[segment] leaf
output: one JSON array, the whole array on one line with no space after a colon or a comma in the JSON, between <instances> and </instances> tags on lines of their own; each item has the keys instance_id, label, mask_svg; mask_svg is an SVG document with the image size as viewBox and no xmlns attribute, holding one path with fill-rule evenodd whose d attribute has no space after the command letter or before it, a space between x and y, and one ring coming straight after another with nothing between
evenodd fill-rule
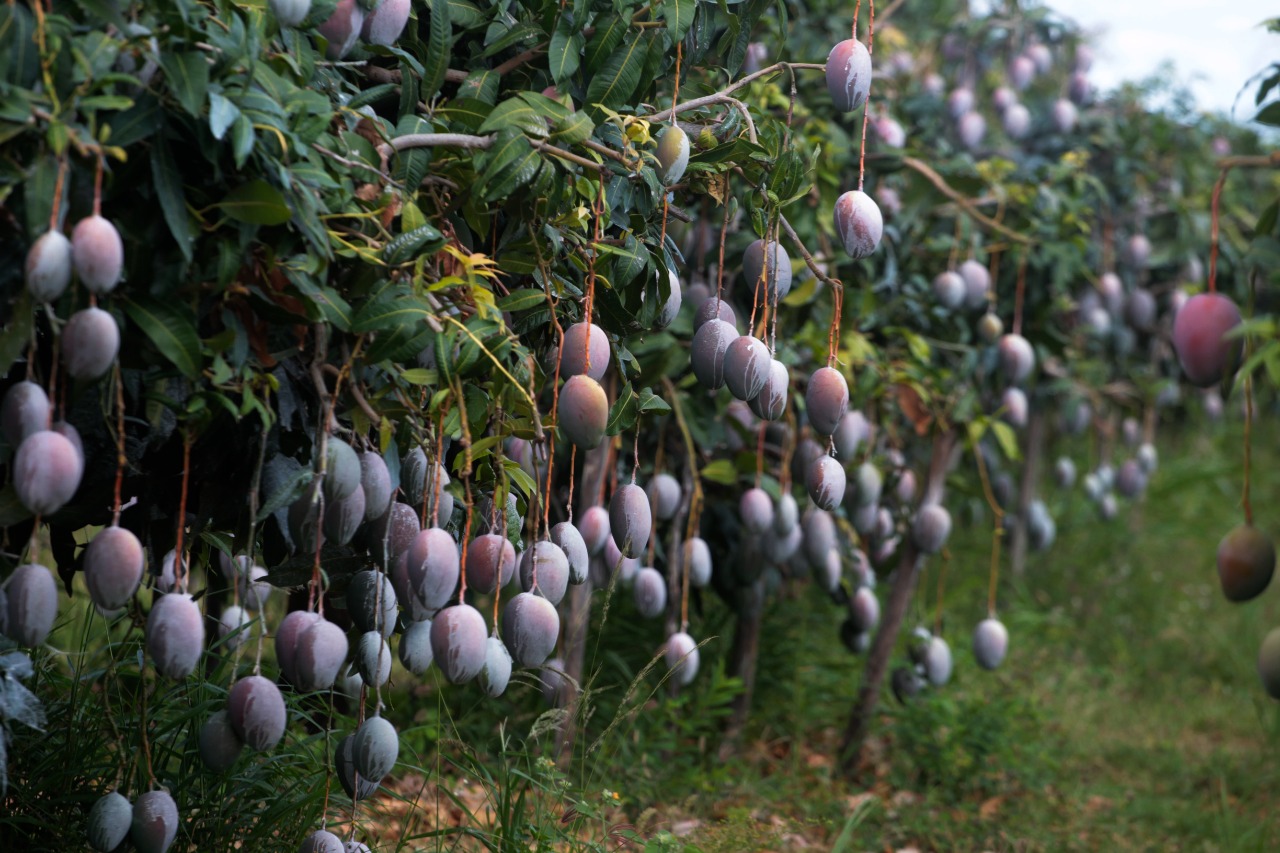
<instances>
[{"instance_id":1,"label":"leaf","mask_svg":"<svg viewBox=\"0 0 1280 853\"><path fill-rule=\"evenodd\" d=\"M546 294L541 290L530 288L524 288L513 291L499 300L496 305L503 311L516 312L526 310L546 304Z\"/></svg>"},{"instance_id":2,"label":"leaf","mask_svg":"<svg viewBox=\"0 0 1280 853\"><path fill-rule=\"evenodd\" d=\"M628 21L625 15L608 15L603 23L598 24L595 32L587 45L585 55L582 60L587 73L591 76L603 64L622 40L628 28Z\"/></svg>"},{"instance_id":3,"label":"leaf","mask_svg":"<svg viewBox=\"0 0 1280 853\"><path fill-rule=\"evenodd\" d=\"M638 398L632 386L628 384L623 387L610 411L607 423L607 434L611 436L618 434L634 425L636 420Z\"/></svg>"},{"instance_id":4,"label":"leaf","mask_svg":"<svg viewBox=\"0 0 1280 853\"><path fill-rule=\"evenodd\" d=\"M477 132L482 135L496 132L510 128L518 129L528 135L546 137L548 130L546 121L533 105L520 96L516 96L503 101L492 110Z\"/></svg>"},{"instance_id":5,"label":"leaf","mask_svg":"<svg viewBox=\"0 0 1280 853\"><path fill-rule=\"evenodd\" d=\"M239 107L220 93L209 92L210 103L209 126L214 138L221 141L232 124L240 114Z\"/></svg>"},{"instance_id":6,"label":"leaf","mask_svg":"<svg viewBox=\"0 0 1280 853\"><path fill-rule=\"evenodd\" d=\"M578 69L585 44L585 38L581 31L568 32L570 25L567 18L561 18L561 24L551 38L548 49L549 69L556 84L560 84L571 77Z\"/></svg>"},{"instance_id":7,"label":"leaf","mask_svg":"<svg viewBox=\"0 0 1280 853\"><path fill-rule=\"evenodd\" d=\"M702 479L728 486L734 485L738 478L738 473L733 461L729 459L717 459L702 468L700 474Z\"/></svg>"},{"instance_id":8,"label":"leaf","mask_svg":"<svg viewBox=\"0 0 1280 853\"><path fill-rule=\"evenodd\" d=\"M6 375L10 368L21 356L31 341L34 318L32 297L26 289L22 288L14 304L6 325L0 331L0 375Z\"/></svg>"},{"instance_id":9,"label":"leaf","mask_svg":"<svg viewBox=\"0 0 1280 853\"><path fill-rule=\"evenodd\" d=\"M260 225L278 225L289 221L292 215L283 195L279 190L259 178L238 186L233 190L217 205L231 218L243 222Z\"/></svg>"},{"instance_id":10,"label":"leaf","mask_svg":"<svg viewBox=\"0 0 1280 853\"><path fill-rule=\"evenodd\" d=\"M1005 456L1011 461L1017 461L1020 457L1019 449L1016 435L1013 429L1008 423L998 420L992 420L990 426Z\"/></svg>"},{"instance_id":11,"label":"leaf","mask_svg":"<svg viewBox=\"0 0 1280 853\"><path fill-rule=\"evenodd\" d=\"M1256 122L1272 126L1280 127L1280 101L1270 103L1260 111L1254 119Z\"/></svg>"},{"instance_id":12,"label":"leaf","mask_svg":"<svg viewBox=\"0 0 1280 853\"><path fill-rule=\"evenodd\" d=\"M595 124L589 116L583 111L577 111L557 121L553 126L552 137L556 142L564 144L575 144L590 138L595 131Z\"/></svg>"},{"instance_id":13,"label":"leaf","mask_svg":"<svg viewBox=\"0 0 1280 853\"><path fill-rule=\"evenodd\" d=\"M647 46L643 37L636 36L622 46L592 78L585 97L588 107L597 111L599 106L612 108L624 105L634 92L639 81Z\"/></svg>"},{"instance_id":14,"label":"leaf","mask_svg":"<svg viewBox=\"0 0 1280 853\"><path fill-rule=\"evenodd\" d=\"M429 102L435 96L444 82L451 53L451 44L452 28L450 23L451 11L450 0L432 0L428 40L425 49L427 59L422 76L420 97Z\"/></svg>"},{"instance_id":15,"label":"leaf","mask_svg":"<svg viewBox=\"0 0 1280 853\"><path fill-rule=\"evenodd\" d=\"M485 154L483 169L478 181L479 194L484 200L490 201L505 197L519 187L528 183L533 178L541 164L541 158L521 132L510 128L500 132L491 149Z\"/></svg>"},{"instance_id":16,"label":"leaf","mask_svg":"<svg viewBox=\"0 0 1280 853\"><path fill-rule=\"evenodd\" d=\"M185 111L196 118L201 115L206 98L209 80L209 68L203 53L196 51L179 53L169 53L161 56L160 64L169 83L169 87Z\"/></svg>"},{"instance_id":17,"label":"leaf","mask_svg":"<svg viewBox=\"0 0 1280 853\"><path fill-rule=\"evenodd\" d=\"M682 39L693 22L696 9L695 0L661 0L660 12L667 25L667 31L671 36L673 44Z\"/></svg>"},{"instance_id":18,"label":"leaf","mask_svg":"<svg viewBox=\"0 0 1280 853\"><path fill-rule=\"evenodd\" d=\"M173 160L168 138L158 140L151 148L151 168L157 196L166 223L187 262L192 261L194 243L196 236L195 227L188 213L181 177Z\"/></svg>"},{"instance_id":19,"label":"leaf","mask_svg":"<svg viewBox=\"0 0 1280 853\"><path fill-rule=\"evenodd\" d=\"M258 511L256 522L260 523L264 521L275 512L297 500L314 477L314 471L308 467L300 467L268 497Z\"/></svg>"},{"instance_id":20,"label":"leaf","mask_svg":"<svg viewBox=\"0 0 1280 853\"><path fill-rule=\"evenodd\" d=\"M201 346L194 322L171 301L163 301L146 296L138 295L124 301L125 310L129 317L148 337L160 352L188 379L196 380L200 377L201 359Z\"/></svg>"},{"instance_id":21,"label":"leaf","mask_svg":"<svg viewBox=\"0 0 1280 853\"><path fill-rule=\"evenodd\" d=\"M432 254L443 246L445 242L443 235L434 225L425 224L413 230L402 234L388 243L384 248L383 256L388 265L398 265L406 262L421 254Z\"/></svg>"}]
</instances>

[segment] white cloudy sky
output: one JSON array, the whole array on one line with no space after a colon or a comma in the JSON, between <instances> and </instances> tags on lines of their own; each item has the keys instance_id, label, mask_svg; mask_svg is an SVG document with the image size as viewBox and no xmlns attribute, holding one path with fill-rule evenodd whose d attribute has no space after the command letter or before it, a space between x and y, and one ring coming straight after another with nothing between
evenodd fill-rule
<instances>
[{"instance_id":1,"label":"white cloudy sky","mask_svg":"<svg viewBox=\"0 0 1280 853\"><path fill-rule=\"evenodd\" d=\"M1280 57L1280 36L1268 34L1258 23L1269 17L1280 17L1280 4L1272 0L1048 0L1051 7L1095 34L1098 57L1091 75L1098 86L1107 90L1122 80L1135 80L1151 75L1165 58L1175 61L1178 81L1189 82L1201 109L1228 112L1241 86L1255 73ZM1242 96L1233 118L1243 123L1253 117L1252 93L1257 88L1251 85L1249 94Z\"/></svg>"}]
</instances>

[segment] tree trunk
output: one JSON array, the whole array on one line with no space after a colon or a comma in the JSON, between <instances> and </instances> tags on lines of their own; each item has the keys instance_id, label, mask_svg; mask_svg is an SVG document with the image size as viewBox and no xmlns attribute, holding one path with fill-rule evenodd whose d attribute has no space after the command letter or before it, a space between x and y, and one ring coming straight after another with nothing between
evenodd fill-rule
<instances>
[{"instance_id":1,"label":"tree trunk","mask_svg":"<svg viewBox=\"0 0 1280 853\"><path fill-rule=\"evenodd\" d=\"M899 632L904 621L920 570L920 556L910 536L904 538L899 564L894 576L887 606L869 652L862 682L848 720L840 749L839 769L842 775L850 776L859 763L863 746L878 705L880 691ZM951 431L935 435L929 469L921 504L940 503L955 436Z\"/></svg>"},{"instance_id":2,"label":"tree trunk","mask_svg":"<svg viewBox=\"0 0 1280 853\"><path fill-rule=\"evenodd\" d=\"M578 703L581 689L573 689L572 684L582 685L592 594L592 583L589 575L583 584L570 586L567 609L564 613L564 641L562 651L565 673L568 677L560 698L568 713L557 734L556 757L562 768L571 761L578 722ZM584 460L581 479L577 484L575 516L580 518L600 497L607 474L610 455L610 443L604 443L597 448L587 453Z\"/></svg>"},{"instance_id":3,"label":"tree trunk","mask_svg":"<svg viewBox=\"0 0 1280 853\"><path fill-rule=\"evenodd\" d=\"M1030 414L1024 451L1024 464L1017 502L1017 522L1013 530L1011 553L1011 569L1015 577L1022 577L1025 571L1028 546L1028 535L1026 520L1030 504L1034 498L1040 481L1040 471L1045 444L1045 416L1041 408L1037 407Z\"/></svg>"},{"instance_id":4,"label":"tree trunk","mask_svg":"<svg viewBox=\"0 0 1280 853\"><path fill-rule=\"evenodd\" d=\"M737 622L729 660L728 675L742 679L742 691L733 701L731 714L725 728L724 738L720 750L720 756L722 760L733 754L742 735L752 705L764 601L764 582L762 578L756 580L744 594Z\"/></svg>"}]
</instances>

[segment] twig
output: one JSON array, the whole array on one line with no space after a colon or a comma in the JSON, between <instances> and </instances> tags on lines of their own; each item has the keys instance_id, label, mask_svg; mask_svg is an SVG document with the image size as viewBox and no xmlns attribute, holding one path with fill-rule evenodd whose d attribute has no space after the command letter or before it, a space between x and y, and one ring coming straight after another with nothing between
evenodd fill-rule
<instances>
[{"instance_id":1,"label":"twig","mask_svg":"<svg viewBox=\"0 0 1280 853\"><path fill-rule=\"evenodd\" d=\"M944 178L924 162L912 157L906 156L901 158L902 164L920 173L941 192L962 208L964 212L974 220L989 229L1001 234L1011 240L1027 245L1035 244L1035 240L1005 226L978 210L972 202L948 184Z\"/></svg>"},{"instance_id":2,"label":"twig","mask_svg":"<svg viewBox=\"0 0 1280 853\"><path fill-rule=\"evenodd\" d=\"M773 65L748 75L722 89L715 93L687 101L675 108L673 112L683 112L711 104L721 102L721 98L748 85L760 78L786 69L819 70L825 71L826 63L794 63L778 62ZM673 110L669 109L652 114L637 116L653 122L661 122L671 117Z\"/></svg>"}]
</instances>

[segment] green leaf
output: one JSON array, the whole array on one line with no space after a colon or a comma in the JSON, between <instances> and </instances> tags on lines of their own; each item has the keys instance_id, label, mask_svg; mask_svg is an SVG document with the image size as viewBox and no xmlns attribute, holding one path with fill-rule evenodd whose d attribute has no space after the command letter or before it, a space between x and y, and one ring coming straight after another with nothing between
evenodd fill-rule
<instances>
[{"instance_id":1,"label":"green leaf","mask_svg":"<svg viewBox=\"0 0 1280 853\"><path fill-rule=\"evenodd\" d=\"M351 325L352 333L359 334L390 329L402 325L414 325L425 324L427 318L433 316L430 306L419 298L403 293L390 293L371 301L362 307L355 317Z\"/></svg>"},{"instance_id":2,"label":"green leaf","mask_svg":"<svg viewBox=\"0 0 1280 853\"><path fill-rule=\"evenodd\" d=\"M444 82L451 53L451 7L450 0L432 0L428 40L425 46L426 60L421 82L421 97L428 102L435 96Z\"/></svg>"},{"instance_id":3,"label":"green leaf","mask_svg":"<svg viewBox=\"0 0 1280 853\"><path fill-rule=\"evenodd\" d=\"M598 106L614 108L625 104L634 92L639 81L648 45L644 37L636 36L626 43L605 62L599 72L593 75L585 97L586 103L590 109L598 112Z\"/></svg>"},{"instance_id":4,"label":"green leaf","mask_svg":"<svg viewBox=\"0 0 1280 853\"><path fill-rule=\"evenodd\" d=\"M267 498L259 509L255 522L260 523L264 521L275 512L292 503L299 498L315 476L315 472L310 467L300 467Z\"/></svg>"},{"instance_id":5,"label":"green leaf","mask_svg":"<svg viewBox=\"0 0 1280 853\"><path fill-rule=\"evenodd\" d=\"M641 413L652 413L661 414L670 413L672 410L671 406L664 400L656 395L649 388L645 388L640 392L639 399L639 406L638 411Z\"/></svg>"},{"instance_id":6,"label":"green leaf","mask_svg":"<svg viewBox=\"0 0 1280 853\"><path fill-rule=\"evenodd\" d=\"M425 224L417 228L397 236L384 247L384 260L392 266L407 262L421 254L430 254L440 249L445 243L444 237L434 225Z\"/></svg>"},{"instance_id":7,"label":"green leaf","mask_svg":"<svg viewBox=\"0 0 1280 853\"><path fill-rule=\"evenodd\" d=\"M503 311L517 312L545 305L547 298L545 293L541 290L533 288L523 288L514 291L498 300L497 304L499 309Z\"/></svg>"},{"instance_id":8,"label":"green leaf","mask_svg":"<svg viewBox=\"0 0 1280 853\"><path fill-rule=\"evenodd\" d=\"M233 219L243 222L260 225L278 225L290 221L291 212L282 193L274 187L260 179L255 179L239 186L230 192L217 206Z\"/></svg>"},{"instance_id":9,"label":"green leaf","mask_svg":"<svg viewBox=\"0 0 1280 853\"><path fill-rule=\"evenodd\" d=\"M528 135L544 137L549 133L546 121L534 106L522 97L516 96L503 101L495 107L478 130L479 134L493 133L510 128L515 128Z\"/></svg>"},{"instance_id":10,"label":"green leaf","mask_svg":"<svg viewBox=\"0 0 1280 853\"><path fill-rule=\"evenodd\" d=\"M711 462L702 468L700 473L701 479L728 486L734 485L738 478L738 473L733 461L729 459L718 459Z\"/></svg>"},{"instance_id":11,"label":"green leaf","mask_svg":"<svg viewBox=\"0 0 1280 853\"><path fill-rule=\"evenodd\" d=\"M595 124L589 116L583 111L577 111L559 120L553 125L552 134L552 139L558 143L567 144L575 144L590 138L595 130Z\"/></svg>"},{"instance_id":12,"label":"green leaf","mask_svg":"<svg viewBox=\"0 0 1280 853\"><path fill-rule=\"evenodd\" d=\"M214 138L221 141L232 124L240 114L239 107L220 93L210 92L209 96L210 102L209 127Z\"/></svg>"},{"instance_id":13,"label":"green leaf","mask_svg":"<svg viewBox=\"0 0 1280 853\"><path fill-rule=\"evenodd\" d=\"M696 8L694 0L661 0L660 12L667 25L667 29L671 36L673 45L684 37L693 22Z\"/></svg>"},{"instance_id":14,"label":"green leaf","mask_svg":"<svg viewBox=\"0 0 1280 853\"><path fill-rule=\"evenodd\" d=\"M187 261L192 261L196 229L188 212L181 176L174 162L167 137L157 141L151 148L151 169L157 195L166 224Z\"/></svg>"},{"instance_id":15,"label":"green leaf","mask_svg":"<svg viewBox=\"0 0 1280 853\"><path fill-rule=\"evenodd\" d=\"M201 115L206 98L209 80L209 66L202 52L192 51L180 53L169 53L161 56L160 65L164 72L171 90L185 111L196 118Z\"/></svg>"},{"instance_id":16,"label":"green leaf","mask_svg":"<svg viewBox=\"0 0 1280 853\"><path fill-rule=\"evenodd\" d=\"M1259 123L1277 127L1280 127L1280 100L1267 105L1257 115L1254 120Z\"/></svg>"},{"instance_id":17,"label":"green leaf","mask_svg":"<svg viewBox=\"0 0 1280 853\"><path fill-rule=\"evenodd\" d=\"M638 413L638 397L633 387L629 383L624 385L610 411L607 424L607 434L611 436L616 435L634 426Z\"/></svg>"},{"instance_id":18,"label":"green leaf","mask_svg":"<svg viewBox=\"0 0 1280 853\"><path fill-rule=\"evenodd\" d=\"M408 188L416 188L420 186L428 171L432 158L432 149L428 147L403 149L395 154L395 174ZM432 125L420 116L412 115L403 117L396 127L396 136L431 132Z\"/></svg>"},{"instance_id":19,"label":"green leaf","mask_svg":"<svg viewBox=\"0 0 1280 853\"><path fill-rule=\"evenodd\" d=\"M595 32L587 45L585 54L582 61L588 75L593 75L611 55L626 33L629 25L627 17L623 15L606 15L604 21L598 24Z\"/></svg>"},{"instance_id":20,"label":"green leaf","mask_svg":"<svg viewBox=\"0 0 1280 853\"><path fill-rule=\"evenodd\" d=\"M540 157L522 133L515 129L508 129L501 132L483 159L483 169L478 182L479 195L487 202L504 197L532 180L542 162Z\"/></svg>"},{"instance_id":21,"label":"green leaf","mask_svg":"<svg viewBox=\"0 0 1280 853\"><path fill-rule=\"evenodd\" d=\"M990 426L1006 458L1012 461L1017 461L1020 457L1016 435L1012 427L1006 422L998 420L991 420Z\"/></svg>"},{"instance_id":22,"label":"green leaf","mask_svg":"<svg viewBox=\"0 0 1280 853\"><path fill-rule=\"evenodd\" d=\"M10 368L21 356L31 341L34 318L32 297L26 289L22 288L12 308L6 324L0 331L0 375L6 375Z\"/></svg>"},{"instance_id":23,"label":"green leaf","mask_svg":"<svg viewBox=\"0 0 1280 853\"><path fill-rule=\"evenodd\" d=\"M201 359L201 345L194 323L177 303L170 301L163 301L146 296L138 295L124 301L124 307L131 320L144 332L160 352L188 379L196 380L200 377Z\"/></svg>"},{"instance_id":24,"label":"green leaf","mask_svg":"<svg viewBox=\"0 0 1280 853\"><path fill-rule=\"evenodd\" d=\"M585 43L585 38L581 31L568 32L570 26L565 18L561 18L561 24L551 38L548 50L549 69L556 84L560 84L571 77L578 69Z\"/></svg>"}]
</instances>

